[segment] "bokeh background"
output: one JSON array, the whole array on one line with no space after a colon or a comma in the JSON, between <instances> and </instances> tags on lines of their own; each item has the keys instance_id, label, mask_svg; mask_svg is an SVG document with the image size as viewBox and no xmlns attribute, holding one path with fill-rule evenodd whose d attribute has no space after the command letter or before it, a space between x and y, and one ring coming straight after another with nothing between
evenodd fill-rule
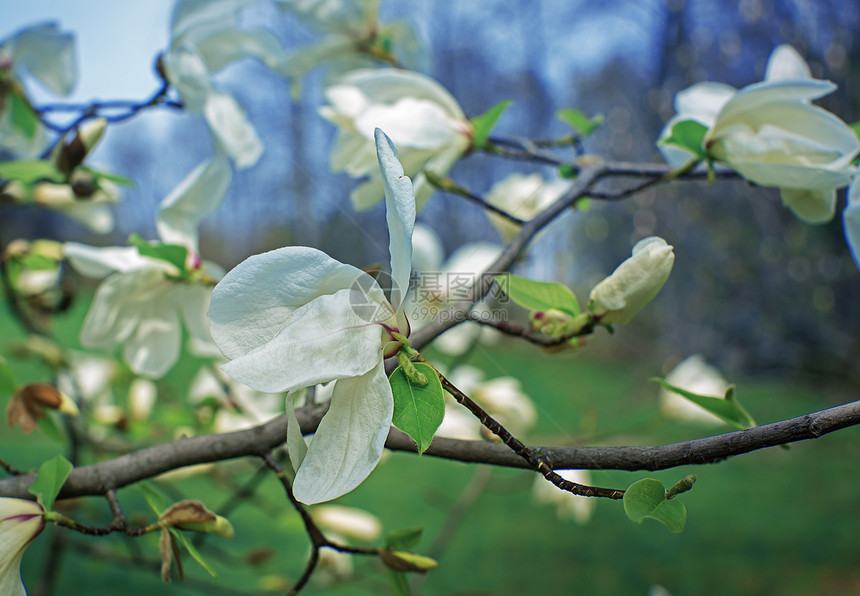
<instances>
[{"instance_id":1,"label":"bokeh background","mask_svg":"<svg viewBox=\"0 0 860 596\"><path fill-rule=\"evenodd\" d=\"M845 245L840 218L821 226L804 225L779 204L778 192L733 181L683 182L651 189L622 203L593 203L588 213L568 213L541 236L518 272L570 285L581 298L645 236L660 235L676 247L673 276L649 309L612 338L597 336L586 354L560 361L506 344L472 356L472 363L491 373L519 376L542 412L534 442L635 442L677 440L722 430L659 423L653 418L655 390L644 379L665 372L688 354L701 353L734 380L746 380L741 399L761 422L827 407L857 396L860 345L860 275ZM777 44L789 43L807 59L815 76L834 81L840 89L819 103L849 123L860 120L860 4L850 0L618 0L613 2L500 0L382 0L382 21L408 20L426 49L415 65L447 88L472 117L505 98L515 100L494 134L542 138L568 133L554 113L565 106L606 117L606 124L585 142L585 149L611 159L659 162L654 140L673 112L674 93L698 81L720 81L739 87L761 80L768 55ZM644 594L658 583L674 594L860 594L858 530L858 432L851 429L787 453L773 450L700 471L705 478L686 500L698 519L680 537L629 524L610 504L602 504L589 526L559 525L550 510L536 510L529 502L530 476L496 471L437 572L426 583L427 594L537 593L544 590ZM365 243L363 234L386 235L382 207L357 214L347 199L355 181L329 170L327 156L335 129L317 115L327 75L318 70L304 80L299 103L292 101L288 84L251 60L230 66L218 78L244 104L266 147L258 165L236 174L226 201L203 226L202 254L228 267L257 252L287 245L313 245L357 266L388 260L384 249ZM136 181L116 207L118 226L112 236L94 238L82 227L59 216L22 208L3 210L1 237L48 237L120 245L132 231L155 238L155 207L189 171L212 152L203 119L161 108L110 128L92 161ZM78 34L81 80L72 100L144 98L159 86L151 65L168 42L169 0L141 2L4 1L0 39L26 24L51 19ZM398 473L378 474L346 501L387 515L389 524L443 526L446 509L469 482L471 471L398 454L390 464ZM448 254L467 241L500 241L481 209L456 197L436 194L418 218L438 230ZM552 169L476 154L454 167L450 177L480 194L508 173L538 171L552 178ZM264 1L247 10L246 19L269 26L287 48L298 48L316 39L316 33ZM67 560L62 572L96 593L115 593L122 574L105 562L84 558ZM200 593L188 586L165 590L135 574L140 593ZM382 593L379 579L331 593ZM605 473L598 481L622 486L632 479L629 474ZM24 571L37 578L40 563L27 560ZM182 393L182 370L168 380ZM669 482L690 470L676 470L664 477Z\"/></svg>"}]
</instances>

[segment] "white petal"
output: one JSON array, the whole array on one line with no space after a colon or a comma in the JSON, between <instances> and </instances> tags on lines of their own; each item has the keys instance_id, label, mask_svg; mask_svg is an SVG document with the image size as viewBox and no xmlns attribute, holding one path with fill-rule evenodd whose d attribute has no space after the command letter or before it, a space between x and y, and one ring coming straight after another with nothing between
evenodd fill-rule
<instances>
[{"instance_id":1,"label":"white petal","mask_svg":"<svg viewBox=\"0 0 860 596\"><path fill-rule=\"evenodd\" d=\"M374 132L380 168L383 180L386 205L386 217L388 225L390 240L389 246L393 284L391 291L391 303L394 308L398 309L408 288L409 277L411 273L412 247L412 236L416 214L416 208L412 182L404 173L403 168L397 157L397 150L383 131L377 128Z\"/></svg>"},{"instance_id":2,"label":"white petal","mask_svg":"<svg viewBox=\"0 0 860 596\"><path fill-rule=\"evenodd\" d=\"M211 342L207 313L212 293L212 288L201 284L186 284L177 286L174 290L175 300L179 308L186 326L191 337L201 342Z\"/></svg>"},{"instance_id":3,"label":"white petal","mask_svg":"<svg viewBox=\"0 0 860 596\"><path fill-rule=\"evenodd\" d=\"M263 146L254 128L249 121L244 110L231 95L223 92L216 91L208 95L203 106L203 113L218 144L234 162L238 169L243 169L254 165L259 159L263 151Z\"/></svg>"},{"instance_id":4,"label":"white petal","mask_svg":"<svg viewBox=\"0 0 860 596\"><path fill-rule=\"evenodd\" d=\"M214 23L223 26L235 25L238 21L238 12L244 6L251 4L254 0L178 0L174 6L171 18L171 38L176 38L186 33L192 28Z\"/></svg>"},{"instance_id":5,"label":"white petal","mask_svg":"<svg viewBox=\"0 0 860 596\"><path fill-rule=\"evenodd\" d=\"M334 499L354 489L370 474L379 461L390 427L393 410L393 399L390 386L384 372L382 360L376 366L364 375L339 380L335 385L329 410L323 418L310 444L303 462L295 478L293 488L296 498L303 503L312 504Z\"/></svg>"},{"instance_id":6,"label":"white petal","mask_svg":"<svg viewBox=\"0 0 860 596\"><path fill-rule=\"evenodd\" d=\"M81 331L81 343L88 347L108 349L127 339L134 330L151 303L168 291L167 282L162 271L155 269L142 269L133 271L116 273L110 276L99 285Z\"/></svg>"},{"instance_id":7,"label":"white petal","mask_svg":"<svg viewBox=\"0 0 860 596\"><path fill-rule=\"evenodd\" d=\"M836 190L832 188L819 190L789 189L781 189L781 196L783 204L792 210L797 217L811 224L826 223L833 219L835 213L836 197Z\"/></svg>"},{"instance_id":8,"label":"white petal","mask_svg":"<svg viewBox=\"0 0 860 596\"><path fill-rule=\"evenodd\" d=\"M159 378L169 371L179 358L182 334L179 318L171 286L165 286L163 290L146 302L135 330L124 345L124 357L133 372L154 378Z\"/></svg>"},{"instance_id":9,"label":"white petal","mask_svg":"<svg viewBox=\"0 0 860 596\"><path fill-rule=\"evenodd\" d=\"M284 59L284 52L274 35L268 30L256 28L252 29L231 28L222 28L200 39L195 39L197 48L204 60L208 70L212 73L216 72L232 61L246 57L254 57L260 60L269 67L277 67Z\"/></svg>"},{"instance_id":10,"label":"white petal","mask_svg":"<svg viewBox=\"0 0 860 596\"><path fill-rule=\"evenodd\" d=\"M405 97L390 105L378 104L370 106L355 119L355 130L369 138L372 131L378 128L385 130L399 146L420 149L436 149L450 143L456 135L452 121L440 106L428 100Z\"/></svg>"},{"instance_id":11,"label":"white petal","mask_svg":"<svg viewBox=\"0 0 860 596\"><path fill-rule=\"evenodd\" d=\"M13 59L13 68L26 70L54 93L63 96L70 94L77 79L77 68L75 56L75 36L70 33L61 33L57 24L50 23L25 30L9 42L9 49Z\"/></svg>"},{"instance_id":12,"label":"white petal","mask_svg":"<svg viewBox=\"0 0 860 596\"><path fill-rule=\"evenodd\" d=\"M356 308L358 292L346 289L332 294L318 297L293 312L277 335L266 343L224 365L223 370L233 378L260 391L273 392L288 391L346 377L362 375L382 360L382 326L366 319L361 308ZM371 313L375 317L385 317L389 322L393 315L388 304L378 304L374 306L380 313Z\"/></svg>"},{"instance_id":13,"label":"white petal","mask_svg":"<svg viewBox=\"0 0 860 596\"><path fill-rule=\"evenodd\" d=\"M60 210L66 215L81 223L94 232L100 234L107 234L114 230L114 220L112 212L109 206L104 204L95 204L91 202L81 202L83 203L65 206Z\"/></svg>"},{"instance_id":14,"label":"white petal","mask_svg":"<svg viewBox=\"0 0 860 596\"><path fill-rule=\"evenodd\" d=\"M215 156L194 169L160 204L157 225L158 233L165 244L179 244L187 247L194 252L198 252L198 226L201 220L212 214L220 204L230 185L232 175L229 163L224 156Z\"/></svg>"},{"instance_id":15,"label":"white petal","mask_svg":"<svg viewBox=\"0 0 860 596\"><path fill-rule=\"evenodd\" d=\"M444 250L439 237L431 227L420 223L416 223L413 229L412 243L413 249L412 261L414 270L420 272L433 272L437 270L441 267L444 257Z\"/></svg>"},{"instance_id":16,"label":"white petal","mask_svg":"<svg viewBox=\"0 0 860 596\"><path fill-rule=\"evenodd\" d=\"M695 120L708 127L712 126L719 112L738 90L726 84L710 82L704 82L696 84L677 93L674 102L677 118L681 120Z\"/></svg>"},{"instance_id":17,"label":"white petal","mask_svg":"<svg viewBox=\"0 0 860 596\"><path fill-rule=\"evenodd\" d=\"M297 472L305 458L308 448L295 413L296 400L300 395L301 391L291 391L286 397L287 434L286 441L288 454L295 473Z\"/></svg>"},{"instance_id":18,"label":"white petal","mask_svg":"<svg viewBox=\"0 0 860 596\"><path fill-rule=\"evenodd\" d=\"M21 579L20 570L21 561L25 549L30 543L44 528L44 521L42 517L44 509L34 501L14 498L0 497L0 594L7 596L27 596Z\"/></svg>"},{"instance_id":19,"label":"white petal","mask_svg":"<svg viewBox=\"0 0 860 596\"><path fill-rule=\"evenodd\" d=\"M728 120L740 113L759 108L767 104L784 101L805 103L832 93L836 89L836 85L828 81L822 81L813 79L803 80L787 80L767 81L747 86L736 93L724 106L717 117L717 128L720 123ZM718 133L712 129L706 139Z\"/></svg>"},{"instance_id":20,"label":"white petal","mask_svg":"<svg viewBox=\"0 0 860 596\"><path fill-rule=\"evenodd\" d=\"M368 293L368 300L381 303L385 300L383 292L371 277L359 269L335 260L319 250L305 247L287 247L250 257L226 274L214 290L209 308L210 332L217 345L228 358L239 357L272 340L281 330L293 311L319 297L349 287L364 288Z\"/></svg>"},{"instance_id":21,"label":"white petal","mask_svg":"<svg viewBox=\"0 0 860 596\"><path fill-rule=\"evenodd\" d=\"M102 278L115 272L124 272L152 266L152 260L140 255L136 247L95 247L73 242L68 242L64 244L64 254L76 270L83 275L94 278Z\"/></svg>"},{"instance_id":22,"label":"white petal","mask_svg":"<svg viewBox=\"0 0 860 596\"><path fill-rule=\"evenodd\" d=\"M418 99L426 99L441 106L445 112L454 120L465 121L465 117L458 103L448 91L433 79L422 74L405 70L390 68L384 69L364 69L353 71L339 80L339 84L356 86L368 98L372 104L392 104L404 97L412 97Z\"/></svg>"},{"instance_id":23,"label":"white petal","mask_svg":"<svg viewBox=\"0 0 860 596\"><path fill-rule=\"evenodd\" d=\"M783 44L774 49L769 58L766 69L764 79L767 81L793 79L804 79L811 78L811 73L808 65L805 61L795 49L789 45Z\"/></svg>"},{"instance_id":24,"label":"white petal","mask_svg":"<svg viewBox=\"0 0 860 596\"><path fill-rule=\"evenodd\" d=\"M192 113L200 113L209 94L214 91L209 79L210 75L203 59L195 47L182 44L172 49L165 59L165 69L167 78L176 88L182 99L185 109Z\"/></svg>"}]
</instances>

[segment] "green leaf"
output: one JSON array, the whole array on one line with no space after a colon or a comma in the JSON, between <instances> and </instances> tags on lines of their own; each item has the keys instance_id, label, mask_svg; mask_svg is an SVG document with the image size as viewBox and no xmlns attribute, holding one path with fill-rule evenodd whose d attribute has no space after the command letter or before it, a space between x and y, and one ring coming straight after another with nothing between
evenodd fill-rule
<instances>
[{"instance_id":1,"label":"green leaf","mask_svg":"<svg viewBox=\"0 0 860 596\"><path fill-rule=\"evenodd\" d=\"M185 271L188 252L187 248L181 245L150 243L142 239L136 232L129 237L129 243L137 247L140 255L149 257L165 261L175 266L181 272Z\"/></svg>"},{"instance_id":2,"label":"green leaf","mask_svg":"<svg viewBox=\"0 0 860 596\"><path fill-rule=\"evenodd\" d=\"M34 253L27 253L17 259L20 264L27 269L33 271L47 271L55 269L58 267L58 261L55 259L42 254Z\"/></svg>"},{"instance_id":3,"label":"green leaf","mask_svg":"<svg viewBox=\"0 0 860 596\"><path fill-rule=\"evenodd\" d=\"M389 587L394 596L411 596L412 592L409 586L407 577L405 573L386 568Z\"/></svg>"},{"instance_id":4,"label":"green leaf","mask_svg":"<svg viewBox=\"0 0 860 596\"><path fill-rule=\"evenodd\" d=\"M559 174L562 178L569 179L575 179L579 171L570 166L565 164L561 164L558 168Z\"/></svg>"},{"instance_id":5,"label":"green leaf","mask_svg":"<svg viewBox=\"0 0 860 596\"><path fill-rule=\"evenodd\" d=\"M683 530L686 520L686 509L682 502L677 499L667 500L665 488L659 480L648 478L633 483L625 492L623 498L623 505L628 518L637 523L641 523L645 518L653 519L663 524L671 531L677 533Z\"/></svg>"},{"instance_id":6,"label":"green leaf","mask_svg":"<svg viewBox=\"0 0 860 596\"><path fill-rule=\"evenodd\" d=\"M165 501L161 494L159 493L147 483L141 483L138 485L143 495L145 500L151 511L158 517L168 508Z\"/></svg>"},{"instance_id":7,"label":"green leaf","mask_svg":"<svg viewBox=\"0 0 860 596\"><path fill-rule=\"evenodd\" d=\"M423 453L431 443L434 433L441 423L444 416L444 396L442 386L438 376L434 369L425 363L417 362L413 366L427 377L428 383L423 386L410 381L400 365L392 372L389 378L394 398L393 424L414 439L418 446L419 453Z\"/></svg>"},{"instance_id":8,"label":"green leaf","mask_svg":"<svg viewBox=\"0 0 860 596\"><path fill-rule=\"evenodd\" d=\"M61 455L58 455L53 458L42 463L38 471L36 478L28 491L37 497L37 501L48 511L52 510L54 502L62 487L73 468L71 462Z\"/></svg>"},{"instance_id":9,"label":"green leaf","mask_svg":"<svg viewBox=\"0 0 860 596\"><path fill-rule=\"evenodd\" d=\"M696 394L670 384L658 377L649 379L658 383L667 390L682 396L718 417L725 422L741 430L747 429L756 426L755 421L736 399L734 384L728 387L724 398Z\"/></svg>"},{"instance_id":10,"label":"green leaf","mask_svg":"<svg viewBox=\"0 0 860 596\"><path fill-rule=\"evenodd\" d=\"M527 278L510 274L497 275L495 281L504 292L517 304L531 311L543 311L555 309L574 316L578 315L580 311L577 299L570 289L563 285L555 282L543 282L531 280Z\"/></svg>"},{"instance_id":11,"label":"green leaf","mask_svg":"<svg viewBox=\"0 0 860 596\"><path fill-rule=\"evenodd\" d=\"M392 531L386 536L385 543L385 548L393 550L411 550L418 545L422 537L424 529L423 527L413 527Z\"/></svg>"},{"instance_id":12,"label":"green leaf","mask_svg":"<svg viewBox=\"0 0 860 596\"><path fill-rule=\"evenodd\" d=\"M0 355L0 396L14 394L18 386L15 374L4 358Z\"/></svg>"},{"instance_id":13,"label":"green leaf","mask_svg":"<svg viewBox=\"0 0 860 596\"><path fill-rule=\"evenodd\" d=\"M13 92L8 96L11 104L11 118L13 127L22 133L27 139L33 139L38 131L39 119L36 114L23 98L17 93Z\"/></svg>"},{"instance_id":14,"label":"green leaf","mask_svg":"<svg viewBox=\"0 0 860 596\"><path fill-rule=\"evenodd\" d=\"M473 126L473 131L472 144L475 149L482 149L486 146L490 133L505 110L513 104L512 100L505 100L495 105L483 114L475 117L470 120Z\"/></svg>"},{"instance_id":15,"label":"green leaf","mask_svg":"<svg viewBox=\"0 0 860 596\"><path fill-rule=\"evenodd\" d=\"M599 114L591 118L586 117L580 110L569 108L565 108L556 112L556 117L576 130L581 136L586 137L590 135L595 130L604 124L605 120L604 116Z\"/></svg>"},{"instance_id":16,"label":"green leaf","mask_svg":"<svg viewBox=\"0 0 860 596\"><path fill-rule=\"evenodd\" d=\"M860 136L860 121L848 125L854 132L859 138Z\"/></svg>"},{"instance_id":17,"label":"green leaf","mask_svg":"<svg viewBox=\"0 0 860 596\"><path fill-rule=\"evenodd\" d=\"M7 161L0 163L0 177L9 180L18 180L28 184L42 180L47 180L57 183L61 183L65 181L65 177L55 166L52 162L45 160L22 159L18 160Z\"/></svg>"},{"instance_id":18,"label":"green leaf","mask_svg":"<svg viewBox=\"0 0 860 596\"><path fill-rule=\"evenodd\" d=\"M66 440L65 433L53 414L47 412L47 415L39 419L37 423L38 427L47 437L60 444L64 444Z\"/></svg>"},{"instance_id":19,"label":"green leaf","mask_svg":"<svg viewBox=\"0 0 860 596\"><path fill-rule=\"evenodd\" d=\"M689 151L702 159L706 158L706 153L703 147L703 141L708 129L705 125L693 120L683 120L675 124L672 128L670 136L660 141L660 145L676 145Z\"/></svg>"},{"instance_id":20,"label":"green leaf","mask_svg":"<svg viewBox=\"0 0 860 596\"><path fill-rule=\"evenodd\" d=\"M183 545L195 561L197 561L214 579L218 579L219 577L217 573L210 563L201 555L192 542L187 539L184 534L172 527L168 529L174 537Z\"/></svg>"},{"instance_id":21,"label":"green leaf","mask_svg":"<svg viewBox=\"0 0 860 596\"><path fill-rule=\"evenodd\" d=\"M133 186L133 181L126 177L117 174L105 172L93 169L87 166L78 166L78 169L90 174L99 180L107 180L123 186L129 187Z\"/></svg>"}]
</instances>

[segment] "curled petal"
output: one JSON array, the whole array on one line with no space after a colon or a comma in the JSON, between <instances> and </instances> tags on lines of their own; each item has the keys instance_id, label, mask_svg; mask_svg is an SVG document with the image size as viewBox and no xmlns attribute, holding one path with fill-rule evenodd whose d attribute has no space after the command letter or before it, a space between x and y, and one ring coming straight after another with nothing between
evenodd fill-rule
<instances>
[{"instance_id":1,"label":"curled petal","mask_svg":"<svg viewBox=\"0 0 860 596\"><path fill-rule=\"evenodd\" d=\"M40 534L44 527L43 513L44 509L36 502L23 499L0 497L0 594L7 596L26 596L26 592L22 583L20 575L20 566L24 551L33 539Z\"/></svg>"},{"instance_id":2,"label":"curled petal","mask_svg":"<svg viewBox=\"0 0 860 596\"><path fill-rule=\"evenodd\" d=\"M244 110L231 95L223 92L214 91L206 97L203 107L204 116L218 144L234 162L239 169L250 167L258 161L263 151L263 146L254 128L249 121L247 115Z\"/></svg>"},{"instance_id":3,"label":"curled petal","mask_svg":"<svg viewBox=\"0 0 860 596\"><path fill-rule=\"evenodd\" d=\"M50 23L25 30L10 41L10 53L13 57L13 66L16 70L26 70L46 87L58 95L65 96L72 92L77 76L77 65L75 57L75 39L73 34L60 32L57 23Z\"/></svg>"},{"instance_id":4,"label":"curled petal","mask_svg":"<svg viewBox=\"0 0 860 596\"><path fill-rule=\"evenodd\" d=\"M382 360L382 328L379 323L378 315L387 315L386 320L391 321L393 313L387 303L378 304L379 314L364 309L372 305L360 304L363 297L358 291L346 289L332 294L318 297L293 312L284 322L279 332L267 342L224 365L223 370L233 378L253 388L267 392L288 391L346 377L362 375Z\"/></svg>"},{"instance_id":5,"label":"curled petal","mask_svg":"<svg viewBox=\"0 0 860 596\"><path fill-rule=\"evenodd\" d=\"M168 285L164 284L164 291L157 293L149 300L140 304L139 320L133 334L129 337L124 346L124 357L133 372L154 378L160 378L175 364L179 356L182 334L174 298Z\"/></svg>"},{"instance_id":6,"label":"curled petal","mask_svg":"<svg viewBox=\"0 0 860 596\"><path fill-rule=\"evenodd\" d=\"M385 299L382 291L370 276L355 267L341 263L319 250L305 247L286 247L248 258L224 276L214 290L209 309L210 329L213 339L227 358L235 358L241 356L270 341L280 332L293 311L318 297L355 286L366 290L370 302L383 303Z\"/></svg>"},{"instance_id":7,"label":"curled petal","mask_svg":"<svg viewBox=\"0 0 860 596\"><path fill-rule=\"evenodd\" d=\"M370 474L379 461L390 426L393 412L393 399L390 386L384 372L382 360L364 375L339 380L335 385L331 400L331 407L322 420L310 444L306 455L296 475L293 487L296 498L303 503L312 504L334 499L354 489Z\"/></svg>"},{"instance_id":8,"label":"curled petal","mask_svg":"<svg viewBox=\"0 0 860 596\"><path fill-rule=\"evenodd\" d=\"M782 188L781 193L781 198L784 205L792 210L797 217L810 224L826 223L833 219L835 213L836 197L836 188L812 189L798 189Z\"/></svg>"},{"instance_id":9,"label":"curled petal","mask_svg":"<svg viewBox=\"0 0 860 596\"><path fill-rule=\"evenodd\" d=\"M415 198L411 181L404 173L403 167L398 160L396 150L390 139L378 128L374 131L380 168L383 180L386 205L386 215L390 239L389 245L393 286L391 290L391 303L394 308L398 309L407 290L411 271L412 251L412 236L416 214Z\"/></svg>"},{"instance_id":10,"label":"curled petal","mask_svg":"<svg viewBox=\"0 0 860 596\"><path fill-rule=\"evenodd\" d=\"M793 79L806 79L811 78L811 73L808 65L805 61L795 49L789 45L783 44L774 49L768 61L765 73L765 81Z\"/></svg>"},{"instance_id":11,"label":"curled petal","mask_svg":"<svg viewBox=\"0 0 860 596\"><path fill-rule=\"evenodd\" d=\"M95 247L73 242L68 242L63 245L64 253L74 268L80 273L88 277L99 279L116 272L125 272L151 266L153 261L140 255L137 247Z\"/></svg>"}]
</instances>

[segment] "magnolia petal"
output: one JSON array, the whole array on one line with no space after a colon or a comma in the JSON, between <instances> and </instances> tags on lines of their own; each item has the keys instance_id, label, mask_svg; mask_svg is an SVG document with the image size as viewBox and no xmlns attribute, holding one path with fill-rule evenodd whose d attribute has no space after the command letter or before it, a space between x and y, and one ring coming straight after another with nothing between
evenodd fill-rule
<instances>
[{"instance_id":1,"label":"magnolia petal","mask_svg":"<svg viewBox=\"0 0 860 596\"><path fill-rule=\"evenodd\" d=\"M675 97L674 104L678 120L695 120L707 127L712 126L719 112L738 90L730 85L712 82L704 82L696 84L677 93Z\"/></svg>"},{"instance_id":2,"label":"magnolia petal","mask_svg":"<svg viewBox=\"0 0 860 596\"><path fill-rule=\"evenodd\" d=\"M419 149L437 149L451 142L456 134L448 116L440 106L427 100L405 97L390 105L378 104L370 106L355 119L355 128L361 134L369 138L372 132L380 128L390 132L398 146Z\"/></svg>"},{"instance_id":3,"label":"magnolia petal","mask_svg":"<svg viewBox=\"0 0 860 596\"><path fill-rule=\"evenodd\" d=\"M179 308L186 326L192 338L202 342L211 342L208 321L206 315L212 293L212 288L201 284L187 284L177 287L174 291L175 301Z\"/></svg>"},{"instance_id":4,"label":"magnolia petal","mask_svg":"<svg viewBox=\"0 0 860 596\"><path fill-rule=\"evenodd\" d=\"M714 136L718 136L720 123L729 121L740 113L758 109L767 104L784 101L806 103L832 93L836 89L836 85L830 82L812 79L803 80L794 79L788 80L767 81L747 86L736 93L724 106L717 118L717 125L706 136L706 141Z\"/></svg>"},{"instance_id":5,"label":"magnolia petal","mask_svg":"<svg viewBox=\"0 0 860 596\"><path fill-rule=\"evenodd\" d=\"M60 210L69 217L81 223L94 232L100 234L106 234L111 232L114 228L114 218L110 207L104 204L82 203L81 204L66 206Z\"/></svg>"},{"instance_id":6,"label":"magnolia petal","mask_svg":"<svg viewBox=\"0 0 860 596\"><path fill-rule=\"evenodd\" d=\"M293 311L318 297L352 287L365 289L369 301L380 303L385 301L383 292L371 277L358 268L338 262L319 250L306 247L286 247L248 258L224 276L214 290L209 307L210 331L214 340L226 357L231 358L242 356L273 339L281 330Z\"/></svg>"},{"instance_id":7,"label":"magnolia petal","mask_svg":"<svg viewBox=\"0 0 860 596\"><path fill-rule=\"evenodd\" d=\"M61 33L56 23L50 23L25 30L10 41L10 53L13 58L13 67L17 71L26 70L49 89L58 95L65 96L71 93L77 78L77 66L75 56L75 36L70 33Z\"/></svg>"},{"instance_id":8,"label":"magnolia petal","mask_svg":"<svg viewBox=\"0 0 860 596\"><path fill-rule=\"evenodd\" d=\"M175 39L183 35L193 28L209 24L216 24L222 27L238 24L238 13L241 8L250 4L255 0L178 0L174 6L171 18L171 37Z\"/></svg>"},{"instance_id":9,"label":"magnolia petal","mask_svg":"<svg viewBox=\"0 0 860 596\"><path fill-rule=\"evenodd\" d=\"M178 359L181 345L182 332L174 299L169 287L165 287L163 291L158 293L146 302L135 331L124 344L124 358L133 372L154 378L159 378L169 371Z\"/></svg>"},{"instance_id":10,"label":"magnolia petal","mask_svg":"<svg viewBox=\"0 0 860 596\"><path fill-rule=\"evenodd\" d=\"M302 20L323 31L334 31L344 33L355 33L358 38L362 37L361 33L366 31L377 22L379 0L274 0L280 9L291 11Z\"/></svg>"},{"instance_id":11,"label":"magnolia petal","mask_svg":"<svg viewBox=\"0 0 860 596\"><path fill-rule=\"evenodd\" d=\"M298 471L306 455L308 447L303 435L297 418L295 412L296 401L301 394L301 391L290 391L286 397L287 435L286 442L288 454L295 473Z\"/></svg>"},{"instance_id":12,"label":"magnolia petal","mask_svg":"<svg viewBox=\"0 0 860 596\"><path fill-rule=\"evenodd\" d=\"M418 272L433 272L438 270L441 266L444 259L444 251L438 234L430 227L421 223L416 223L413 229L412 244L413 251L412 258L413 269Z\"/></svg>"},{"instance_id":13,"label":"magnolia petal","mask_svg":"<svg viewBox=\"0 0 860 596\"><path fill-rule=\"evenodd\" d=\"M303 503L312 504L334 499L352 490L364 481L378 463L389 431L393 412L393 398L381 358L376 365L364 375L338 380L333 391L330 408L323 418L308 448L307 453L295 478L293 488L296 498Z\"/></svg>"},{"instance_id":14,"label":"magnolia petal","mask_svg":"<svg viewBox=\"0 0 860 596\"><path fill-rule=\"evenodd\" d=\"M127 339L137 326L153 301L160 300L160 295L169 290L162 272L156 269L142 269L142 270L113 274L102 282L96 292L81 331L81 342L84 346L107 349Z\"/></svg>"},{"instance_id":15,"label":"magnolia petal","mask_svg":"<svg viewBox=\"0 0 860 596\"><path fill-rule=\"evenodd\" d=\"M393 283L391 291L391 303L395 310L398 309L408 288L412 257L412 236L416 214L415 198L411 181L404 173L403 168L397 157L397 150L383 131L377 128L374 132L380 168L383 180L386 205L386 215L390 239L389 247L391 262L391 272Z\"/></svg>"},{"instance_id":16,"label":"magnolia petal","mask_svg":"<svg viewBox=\"0 0 860 596\"><path fill-rule=\"evenodd\" d=\"M836 192L834 188L820 190L810 189L786 189L781 189L781 198L784 205L793 211L796 216L808 223L813 224L825 223L833 219L835 213L836 197Z\"/></svg>"},{"instance_id":17,"label":"magnolia petal","mask_svg":"<svg viewBox=\"0 0 860 596\"><path fill-rule=\"evenodd\" d=\"M793 47L784 43L774 49L769 58L766 68L764 77L766 81L797 79L805 79L812 78L811 72L807 63Z\"/></svg>"},{"instance_id":18,"label":"magnolia petal","mask_svg":"<svg viewBox=\"0 0 860 596\"><path fill-rule=\"evenodd\" d=\"M214 91L206 97L203 106L203 114L215 138L218 145L233 161L238 169L243 169L254 165L259 159L263 151L263 146L254 128L249 121L247 115L244 110L231 95L218 91Z\"/></svg>"},{"instance_id":19,"label":"magnolia petal","mask_svg":"<svg viewBox=\"0 0 860 596\"><path fill-rule=\"evenodd\" d=\"M205 101L213 89L209 79L209 73L203 58L194 46L184 44L175 48L165 57L165 69L168 80L175 86L183 101L185 108L192 113L200 113L203 109Z\"/></svg>"},{"instance_id":20,"label":"magnolia petal","mask_svg":"<svg viewBox=\"0 0 860 596\"><path fill-rule=\"evenodd\" d=\"M253 57L258 59L268 66L273 68L278 67L284 59L284 52L274 35L270 31L260 28L242 29L232 28L222 28L196 41L195 45L203 58L210 73L216 72L232 61L246 57Z\"/></svg>"},{"instance_id":21,"label":"magnolia petal","mask_svg":"<svg viewBox=\"0 0 860 596\"><path fill-rule=\"evenodd\" d=\"M847 204L843 212L843 221L844 233L853 259L858 268L860 268L860 183L856 178L849 188Z\"/></svg>"},{"instance_id":22,"label":"magnolia petal","mask_svg":"<svg viewBox=\"0 0 860 596\"><path fill-rule=\"evenodd\" d=\"M161 203L156 224L160 238L165 244L177 244L185 246L195 253L199 252L198 245L198 224L214 212L220 204L230 185L232 174L228 160L222 156L215 156L195 168Z\"/></svg>"},{"instance_id":23,"label":"magnolia petal","mask_svg":"<svg viewBox=\"0 0 860 596\"><path fill-rule=\"evenodd\" d=\"M465 117L458 103L448 91L437 82L431 78L419 73L395 68L384 69L363 69L350 72L337 82L343 85L351 85L360 89L365 96L374 98L374 103L385 104L392 104L404 97L412 97L418 99L424 99L441 106L446 114L454 120L465 121Z\"/></svg>"},{"instance_id":24,"label":"magnolia petal","mask_svg":"<svg viewBox=\"0 0 860 596\"><path fill-rule=\"evenodd\" d=\"M289 391L323 382L364 374L382 360L382 326L371 320L393 315L387 303L372 305L357 304L363 297L358 291L345 289L332 294L320 296L294 311L284 322L278 333L268 341L248 353L235 358L223 366L223 370L233 378L260 391L271 392ZM377 309L379 313L364 312L364 306Z\"/></svg>"},{"instance_id":25,"label":"magnolia petal","mask_svg":"<svg viewBox=\"0 0 860 596\"><path fill-rule=\"evenodd\" d=\"M147 267L152 265L152 260L140 255L136 247L95 247L73 242L66 242L63 246L65 256L76 270L83 275L96 279L103 278L115 272L125 272Z\"/></svg>"},{"instance_id":26,"label":"magnolia petal","mask_svg":"<svg viewBox=\"0 0 860 596\"><path fill-rule=\"evenodd\" d=\"M34 501L14 498L0 497L0 594L7 596L26 596L20 573L20 566L24 551L33 539L41 533L45 524L42 516L44 512L43 507Z\"/></svg>"}]
</instances>

